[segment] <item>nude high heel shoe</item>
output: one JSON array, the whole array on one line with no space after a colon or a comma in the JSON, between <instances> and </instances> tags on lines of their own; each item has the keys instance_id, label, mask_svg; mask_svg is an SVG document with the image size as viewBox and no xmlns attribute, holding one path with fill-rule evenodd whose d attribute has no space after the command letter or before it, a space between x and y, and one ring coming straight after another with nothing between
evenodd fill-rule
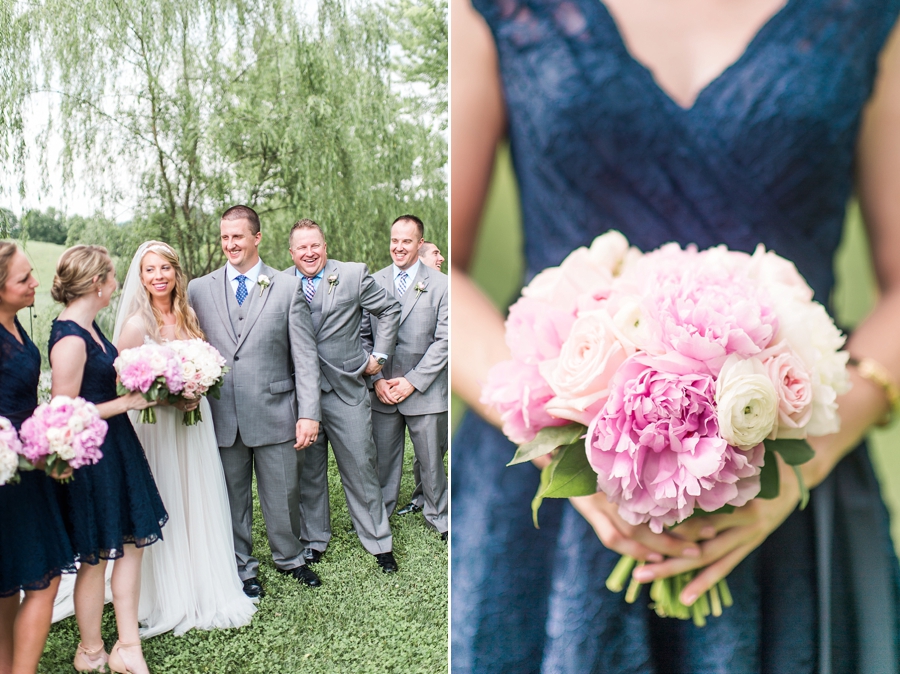
<instances>
[{"instance_id":1,"label":"nude high heel shoe","mask_svg":"<svg viewBox=\"0 0 900 674\"><path fill-rule=\"evenodd\" d=\"M142 674L149 671L143 657L140 641L132 643L124 643L117 641L110 652L108 663L111 671L120 674ZM132 657L140 657L140 663L137 669L132 669L124 660L120 652L125 649L135 649L138 655Z\"/></svg>"},{"instance_id":2,"label":"nude high heel shoe","mask_svg":"<svg viewBox=\"0 0 900 674\"><path fill-rule=\"evenodd\" d=\"M102 643L100 647L94 650L89 650L79 643L76 652L73 663L75 670L81 672L108 672L107 668L108 656Z\"/></svg>"}]
</instances>

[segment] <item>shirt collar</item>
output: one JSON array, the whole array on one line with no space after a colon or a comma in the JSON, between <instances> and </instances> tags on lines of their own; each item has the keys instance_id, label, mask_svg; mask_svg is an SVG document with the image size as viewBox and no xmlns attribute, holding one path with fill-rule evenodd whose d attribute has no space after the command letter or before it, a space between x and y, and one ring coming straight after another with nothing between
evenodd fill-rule
<instances>
[{"instance_id":1,"label":"shirt collar","mask_svg":"<svg viewBox=\"0 0 900 674\"><path fill-rule=\"evenodd\" d=\"M263 263L261 259L253 267L243 274L250 281L251 285L256 283L260 274ZM230 262L226 262L226 274L229 282L235 280L241 273L232 266Z\"/></svg>"},{"instance_id":2,"label":"shirt collar","mask_svg":"<svg viewBox=\"0 0 900 674\"><path fill-rule=\"evenodd\" d=\"M406 272L408 276L408 280L411 281L416 277L420 263L418 259L411 267L405 270L402 270L397 267L396 264L392 264L393 270L393 278L395 282L397 278L402 271Z\"/></svg>"},{"instance_id":3,"label":"shirt collar","mask_svg":"<svg viewBox=\"0 0 900 674\"><path fill-rule=\"evenodd\" d=\"M323 278L324 270L324 266L317 274L312 277L311 276L312 280L320 280ZM304 278L307 276L304 274L295 266L295 274L297 277Z\"/></svg>"}]
</instances>

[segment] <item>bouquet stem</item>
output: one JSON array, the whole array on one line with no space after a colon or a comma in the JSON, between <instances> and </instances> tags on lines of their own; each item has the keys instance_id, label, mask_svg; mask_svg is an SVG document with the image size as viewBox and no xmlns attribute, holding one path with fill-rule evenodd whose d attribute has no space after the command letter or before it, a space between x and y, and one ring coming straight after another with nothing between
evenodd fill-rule
<instances>
[{"instance_id":1,"label":"bouquet stem","mask_svg":"<svg viewBox=\"0 0 900 674\"><path fill-rule=\"evenodd\" d=\"M627 555L623 555L620 559L607 579L606 586L611 592L617 593L622 591L625 587L625 583L630 578L632 571L636 564L636 559Z\"/></svg>"},{"instance_id":2,"label":"bouquet stem","mask_svg":"<svg viewBox=\"0 0 900 674\"><path fill-rule=\"evenodd\" d=\"M183 418L183 425L188 426L195 425L202 420L201 414L199 408L194 410L188 411L185 412Z\"/></svg>"},{"instance_id":3,"label":"bouquet stem","mask_svg":"<svg viewBox=\"0 0 900 674\"><path fill-rule=\"evenodd\" d=\"M155 408L149 407L142 410L139 421L142 423L155 424L157 420Z\"/></svg>"}]
</instances>

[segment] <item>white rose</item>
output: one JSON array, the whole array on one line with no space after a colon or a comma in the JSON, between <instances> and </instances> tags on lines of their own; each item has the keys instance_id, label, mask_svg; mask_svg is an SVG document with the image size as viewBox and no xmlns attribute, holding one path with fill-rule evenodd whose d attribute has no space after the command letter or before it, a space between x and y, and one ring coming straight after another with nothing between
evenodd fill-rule
<instances>
[{"instance_id":1,"label":"white rose","mask_svg":"<svg viewBox=\"0 0 900 674\"><path fill-rule=\"evenodd\" d=\"M547 410L550 414L582 423L587 425L598 410L598 403L608 395L608 383L628 354L616 336L610 317L602 310L582 314L573 325L571 333L562 347L559 358L541 363L540 371L557 396L548 403Z\"/></svg>"},{"instance_id":2,"label":"white rose","mask_svg":"<svg viewBox=\"0 0 900 674\"><path fill-rule=\"evenodd\" d=\"M0 486L5 484L16 474L18 466L18 454L10 449L4 447L0 449Z\"/></svg>"},{"instance_id":3,"label":"white rose","mask_svg":"<svg viewBox=\"0 0 900 674\"><path fill-rule=\"evenodd\" d=\"M56 449L56 453L60 459L65 461L69 461L73 459L76 453L74 447L70 444L65 444Z\"/></svg>"},{"instance_id":4,"label":"white rose","mask_svg":"<svg viewBox=\"0 0 900 674\"><path fill-rule=\"evenodd\" d=\"M625 236L615 230L611 230L595 238L589 249L591 259L599 266L606 269L613 275L617 275L629 249L629 244Z\"/></svg>"},{"instance_id":5,"label":"white rose","mask_svg":"<svg viewBox=\"0 0 900 674\"><path fill-rule=\"evenodd\" d=\"M727 359L720 372L716 387L717 414L720 434L729 444L745 450L753 448L769 435L776 421L778 412L778 399L774 386L768 376L764 365L756 358L743 359L733 354Z\"/></svg>"}]
</instances>

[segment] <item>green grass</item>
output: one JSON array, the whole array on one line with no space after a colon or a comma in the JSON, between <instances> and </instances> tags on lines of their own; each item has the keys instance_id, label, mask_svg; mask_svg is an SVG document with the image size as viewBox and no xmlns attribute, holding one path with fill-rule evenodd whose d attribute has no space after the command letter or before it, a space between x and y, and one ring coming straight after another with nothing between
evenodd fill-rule
<instances>
[{"instance_id":1,"label":"green grass","mask_svg":"<svg viewBox=\"0 0 900 674\"><path fill-rule=\"evenodd\" d=\"M395 672L432 674L447 671L448 647L448 616L447 547L419 514L391 518L395 554L400 571L395 574L384 574L349 529L351 524L333 455L329 467L333 537L325 557L314 567L324 583L320 588L305 588L294 580L275 572L258 503L255 499L254 528L255 553L260 560L260 579L267 593L251 623L244 628L204 632L193 629L179 638L169 633L146 640L142 647L152 673L274 674ZM71 663L79 639L74 616L53 625L38 672L45 674L72 673ZM400 503L405 505L412 491L411 445L407 444ZM107 605L103 618L103 637L109 649L117 637L112 605Z\"/></svg>"},{"instance_id":2,"label":"green grass","mask_svg":"<svg viewBox=\"0 0 900 674\"><path fill-rule=\"evenodd\" d=\"M517 189L510 163L508 150L504 149L498 155L493 181L479 235L478 245L471 271L474 278L497 306L503 310L513 298L520 287L523 267L521 250L522 246ZM843 326L853 327L867 314L876 297L875 283L868 251L868 244L858 208L853 206L849 210L841 246L835 260L835 272L837 280L833 301L839 321ZM882 487L883 496L892 514L892 531L895 544L900 551L900 505L900 422L889 428L873 430L869 436L873 459ZM462 416L464 405L454 398L453 419L455 425Z\"/></svg>"}]
</instances>

